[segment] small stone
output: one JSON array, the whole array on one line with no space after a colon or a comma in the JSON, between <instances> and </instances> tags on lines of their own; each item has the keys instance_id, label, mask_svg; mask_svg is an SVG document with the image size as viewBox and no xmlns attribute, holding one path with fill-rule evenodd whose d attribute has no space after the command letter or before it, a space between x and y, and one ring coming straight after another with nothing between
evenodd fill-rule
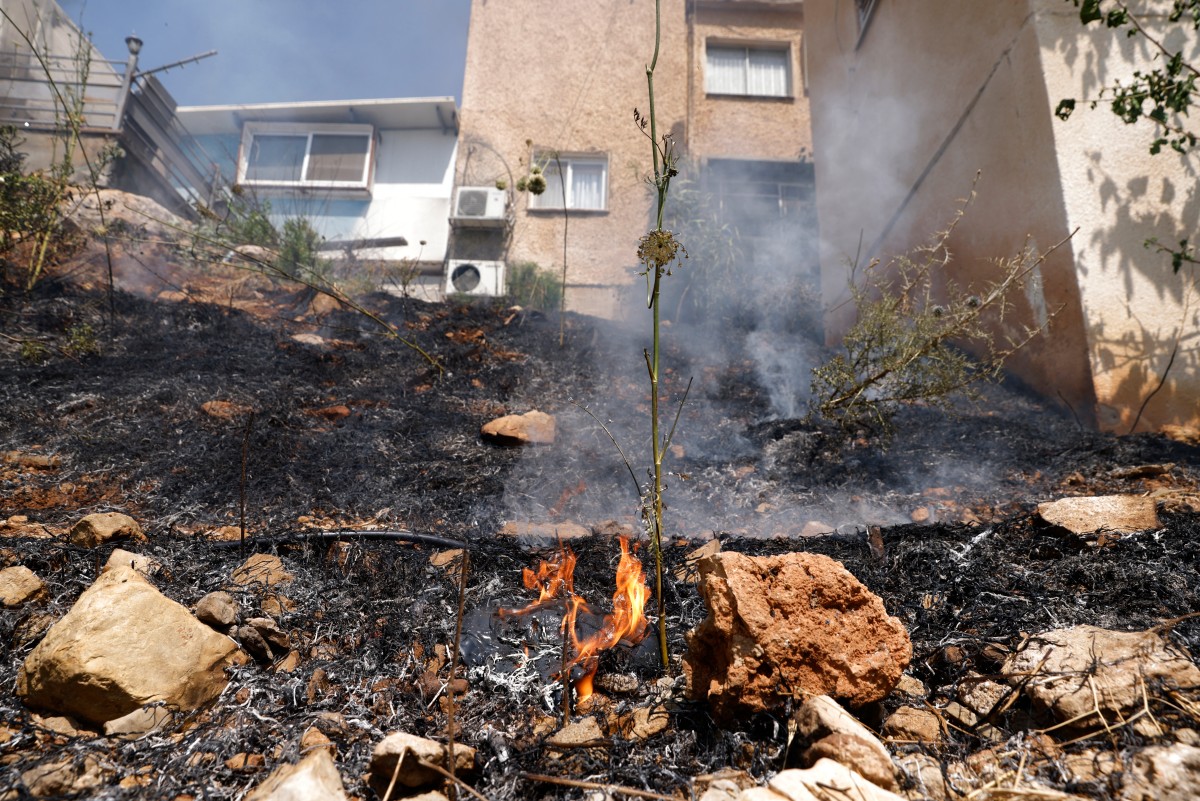
<instances>
[{"instance_id":1,"label":"small stone","mask_svg":"<svg viewBox=\"0 0 1200 801\"><path fill-rule=\"evenodd\" d=\"M132 517L121 513L110 512L89 514L77 522L72 528L69 534L69 539L72 544L83 547L93 547L117 538L125 538L138 540L145 539L141 527Z\"/></svg>"},{"instance_id":2,"label":"small stone","mask_svg":"<svg viewBox=\"0 0 1200 801\"><path fill-rule=\"evenodd\" d=\"M628 695L636 692L640 686L637 676L631 673L601 673L595 677L595 685L596 689L605 693L619 695Z\"/></svg>"},{"instance_id":3,"label":"small stone","mask_svg":"<svg viewBox=\"0 0 1200 801\"><path fill-rule=\"evenodd\" d=\"M212 400L201 404L200 408L203 413L216 419L225 420L231 420L249 414L254 410L249 406L233 402L218 400Z\"/></svg>"},{"instance_id":4,"label":"small stone","mask_svg":"<svg viewBox=\"0 0 1200 801\"><path fill-rule=\"evenodd\" d=\"M104 733L108 736L128 735L139 736L149 732L158 730L164 727L173 720L173 712L164 706L146 706L131 712L121 717L108 721L104 725Z\"/></svg>"},{"instance_id":5,"label":"small stone","mask_svg":"<svg viewBox=\"0 0 1200 801\"><path fill-rule=\"evenodd\" d=\"M889 753L874 733L828 696L821 695L808 698L796 709L792 719L795 724L795 733L785 763L789 767L811 767L823 758L831 758L854 770L876 784L890 790L896 790L898 786Z\"/></svg>"},{"instance_id":6,"label":"small stone","mask_svg":"<svg viewBox=\"0 0 1200 801\"><path fill-rule=\"evenodd\" d=\"M195 615L202 622L220 631L225 632L236 623L239 610L238 603L231 594L223 591L216 591L203 596L197 603L195 609Z\"/></svg>"},{"instance_id":7,"label":"small stone","mask_svg":"<svg viewBox=\"0 0 1200 801\"><path fill-rule=\"evenodd\" d=\"M6 607L14 607L36 599L45 595L46 590L44 582L30 568L23 566L15 566L0 570L0 604Z\"/></svg>"},{"instance_id":8,"label":"small stone","mask_svg":"<svg viewBox=\"0 0 1200 801\"><path fill-rule=\"evenodd\" d=\"M534 410L521 415L509 415L498 418L484 425L480 431L483 438L499 445L510 446L554 444L556 434L556 424L553 416Z\"/></svg>"},{"instance_id":9,"label":"small stone","mask_svg":"<svg viewBox=\"0 0 1200 801\"><path fill-rule=\"evenodd\" d=\"M1073 497L1040 504L1037 509L1038 516L1045 522L1079 536L1088 536L1101 531L1110 534L1125 534L1156 528L1160 525L1156 510L1155 499L1149 496L1131 495L1111 495L1091 497Z\"/></svg>"},{"instance_id":10,"label":"small stone","mask_svg":"<svg viewBox=\"0 0 1200 801\"><path fill-rule=\"evenodd\" d=\"M829 798L828 788L854 788L853 796L848 792L838 793L841 798L852 798L856 801L905 801L901 796L872 784L864 777L847 767L830 759L820 759L811 768L785 770L775 775L768 783L768 788L784 798L798 801Z\"/></svg>"},{"instance_id":11,"label":"small stone","mask_svg":"<svg viewBox=\"0 0 1200 801\"><path fill-rule=\"evenodd\" d=\"M327 749L332 755L336 755L336 747L325 733L315 726L311 726L302 734L299 745L302 755L317 749Z\"/></svg>"},{"instance_id":12,"label":"small stone","mask_svg":"<svg viewBox=\"0 0 1200 801\"><path fill-rule=\"evenodd\" d=\"M420 764L422 760L447 768L447 747L434 741L401 732L397 732L389 735L375 746L370 762L368 783L381 798L395 774L397 787L416 788L440 783L444 780L441 774ZM475 749L457 742L454 749L455 771L458 775L470 773L474 769Z\"/></svg>"},{"instance_id":13,"label":"small stone","mask_svg":"<svg viewBox=\"0 0 1200 801\"><path fill-rule=\"evenodd\" d=\"M265 764L265 758L263 754L257 753L253 753L239 752L229 759L225 760L224 765L231 770L242 772L252 772L261 769Z\"/></svg>"},{"instance_id":14,"label":"small stone","mask_svg":"<svg viewBox=\"0 0 1200 801\"><path fill-rule=\"evenodd\" d=\"M278 649L287 649L290 643L287 634L281 630L275 620L268 617L254 617L246 621L246 625L253 627L268 644Z\"/></svg>"},{"instance_id":15,"label":"small stone","mask_svg":"<svg viewBox=\"0 0 1200 801\"><path fill-rule=\"evenodd\" d=\"M922 682L911 675L906 673L901 676L893 692L917 698L924 697L928 694L928 690Z\"/></svg>"},{"instance_id":16,"label":"small stone","mask_svg":"<svg viewBox=\"0 0 1200 801\"><path fill-rule=\"evenodd\" d=\"M299 667L301 660L299 652L295 650L291 650L280 660L273 666L276 673L292 673Z\"/></svg>"},{"instance_id":17,"label":"small stone","mask_svg":"<svg viewBox=\"0 0 1200 801\"><path fill-rule=\"evenodd\" d=\"M319 747L294 765L285 765L278 768L246 797L246 801L346 801L347 797L341 777L334 762L332 750Z\"/></svg>"},{"instance_id":18,"label":"small stone","mask_svg":"<svg viewBox=\"0 0 1200 801\"><path fill-rule=\"evenodd\" d=\"M926 709L921 709L908 706L901 706L887 718L882 727L882 732L889 740L924 743L936 743L941 741L943 735L942 722L936 714Z\"/></svg>"},{"instance_id":19,"label":"small stone","mask_svg":"<svg viewBox=\"0 0 1200 801\"><path fill-rule=\"evenodd\" d=\"M652 708L640 707L634 710L632 716L632 725L629 735L630 739L642 741L647 739L666 730L669 725L669 714L665 706L659 705Z\"/></svg>"},{"instance_id":20,"label":"small stone","mask_svg":"<svg viewBox=\"0 0 1200 801\"><path fill-rule=\"evenodd\" d=\"M913 510L910 515L911 521L916 524L924 524L929 522L932 516L929 507L921 506Z\"/></svg>"},{"instance_id":21,"label":"small stone","mask_svg":"<svg viewBox=\"0 0 1200 801\"><path fill-rule=\"evenodd\" d=\"M30 796L36 798L59 797L80 794L98 788L110 780L113 772L104 768L98 757L89 754L79 759L69 757L40 764L22 773L21 780Z\"/></svg>"},{"instance_id":22,"label":"small stone","mask_svg":"<svg viewBox=\"0 0 1200 801\"><path fill-rule=\"evenodd\" d=\"M674 573L677 580L691 584L695 584L699 582L698 562L702 559L721 552L721 541L715 538L689 552L684 559L684 564L677 567Z\"/></svg>"},{"instance_id":23,"label":"small stone","mask_svg":"<svg viewBox=\"0 0 1200 801\"><path fill-rule=\"evenodd\" d=\"M271 662L274 658L273 653L265 638L255 627L248 625L237 626L233 634L234 638L246 652L259 662Z\"/></svg>"},{"instance_id":24,"label":"small stone","mask_svg":"<svg viewBox=\"0 0 1200 801\"><path fill-rule=\"evenodd\" d=\"M589 716L563 727L546 739L546 745L563 748L583 747L601 745L605 738L604 734L597 719Z\"/></svg>"},{"instance_id":25,"label":"small stone","mask_svg":"<svg viewBox=\"0 0 1200 801\"><path fill-rule=\"evenodd\" d=\"M257 584L269 587L274 585L291 581L294 577L284 569L281 559L277 556L269 554L253 554L244 563L233 571L232 578L235 583L241 586L246 586Z\"/></svg>"},{"instance_id":26,"label":"small stone","mask_svg":"<svg viewBox=\"0 0 1200 801\"><path fill-rule=\"evenodd\" d=\"M502 526L499 532L499 536L517 539L530 545L553 545L560 541L567 541L591 537L591 531L583 526L572 522L552 523L539 523L516 521L509 521Z\"/></svg>"}]
</instances>

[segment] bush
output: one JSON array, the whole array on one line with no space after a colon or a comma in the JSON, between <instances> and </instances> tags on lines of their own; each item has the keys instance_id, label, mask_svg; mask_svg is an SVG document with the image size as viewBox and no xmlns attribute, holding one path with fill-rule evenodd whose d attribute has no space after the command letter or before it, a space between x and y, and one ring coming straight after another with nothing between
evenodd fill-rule
<instances>
[{"instance_id":1,"label":"bush","mask_svg":"<svg viewBox=\"0 0 1200 801\"><path fill-rule=\"evenodd\" d=\"M563 290L561 277L552 272L540 268L538 264L527 261L510 264L507 271L507 295L512 302L519 305L545 311L559 310L562 298Z\"/></svg>"},{"instance_id":2,"label":"bush","mask_svg":"<svg viewBox=\"0 0 1200 801\"><path fill-rule=\"evenodd\" d=\"M323 239L307 218L299 217L285 220L280 234L278 268L290 277L299 278L322 277L328 270L328 263L318 257L319 247Z\"/></svg>"},{"instance_id":3,"label":"bush","mask_svg":"<svg viewBox=\"0 0 1200 801\"><path fill-rule=\"evenodd\" d=\"M63 221L58 204L63 197L62 187L40 173L26 174L22 171L25 156L18 149L22 142L13 127L0 127L0 257L5 256L24 244L27 248L16 276L28 289L35 242L48 237L58 241Z\"/></svg>"}]
</instances>

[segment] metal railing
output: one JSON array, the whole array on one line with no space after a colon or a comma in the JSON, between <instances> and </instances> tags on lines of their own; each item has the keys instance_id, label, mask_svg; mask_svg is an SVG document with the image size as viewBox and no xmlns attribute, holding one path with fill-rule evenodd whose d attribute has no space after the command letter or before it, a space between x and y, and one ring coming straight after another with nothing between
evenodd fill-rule
<instances>
[{"instance_id":1,"label":"metal railing","mask_svg":"<svg viewBox=\"0 0 1200 801\"><path fill-rule=\"evenodd\" d=\"M62 126L67 115L64 100L72 111L81 112L81 128L88 131L118 131L121 126L118 118L122 97L125 63L100 59L45 54L38 57L26 50L0 50L0 125L52 129Z\"/></svg>"}]
</instances>

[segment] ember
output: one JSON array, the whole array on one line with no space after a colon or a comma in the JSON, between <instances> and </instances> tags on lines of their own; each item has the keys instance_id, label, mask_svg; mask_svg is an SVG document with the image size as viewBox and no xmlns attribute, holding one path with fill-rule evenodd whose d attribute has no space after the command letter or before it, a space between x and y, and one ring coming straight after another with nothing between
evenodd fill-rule
<instances>
[{"instance_id":1,"label":"ember","mask_svg":"<svg viewBox=\"0 0 1200 801\"><path fill-rule=\"evenodd\" d=\"M521 609L499 609L498 617L521 616L558 605L563 607L560 629L575 656L564 658L560 676L578 666L584 674L573 683L579 700L592 695L592 682L598 666L600 652L621 644L631 647L639 643L645 636L648 623L644 615L644 609L649 593L641 563L631 550L628 538L620 537L621 556L616 573L612 612L606 615L596 632L584 637L579 634L579 613L595 614L585 600L574 592L574 571L577 559L573 551L562 543L554 557L540 562L536 571L523 568L523 583L527 589L540 591L540 598Z\"/></svg>"}]
</instances>

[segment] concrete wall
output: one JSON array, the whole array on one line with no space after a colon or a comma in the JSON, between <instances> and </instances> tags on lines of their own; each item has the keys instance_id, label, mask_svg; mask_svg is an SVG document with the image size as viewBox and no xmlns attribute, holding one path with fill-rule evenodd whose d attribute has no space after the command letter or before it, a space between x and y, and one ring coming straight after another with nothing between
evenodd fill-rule
<instances>
[{"instance_id":1,"label":"concrete wall","mask_svg":"<svg viewBox=\"0 0 1200 801\"><path fill-rule=\"evenodd\" d=\"M691 40L688 145L690 152L708 157L793 161L810 155L812 146L809 107L804 91L802 61L803 3L776 3L773 7L746 7L746 3L728 2L720 5L707 5L696 8ZM792 64L791 98L757 98L710 96L705 91L705 44L710 40L724 43L787 44Z\"/></svg>"},{"instance_id":2,"label":"concrete wall","mask_svg":"<svg viewBox=\"0 0 1200 801\"><path fill-rule=\"evenodd\" d=\"M1147 403L1137 428L1147 431L1169 423L1200 427L1200 319L1196 316L1199 298L1196 268L1187 266L1175 275L1167 257L1143 246L1151 236L1173 245L1184 238L1195 241L1200 215L1196 160L1168 151L1153 157L1147 153L1154 127L1147 124L1124 125L1104 103L1094 110L1081 101L1070 120L1051 124L1068 227L1079 228L1073 243L1097 404L1097 418L1102 427L1124 432L1130 428L1143 402L1158 384L1177 345L1178 350L1163 388ZM1081 28L1076 10L1066 3L1037 0L1037 32L1049 104L1041 112L1048 115L1061 97L1096 98L1099 87L1131 79L1134 70L1151 63L1155 52L1144 37L1129 38L1096 25ZM1194 32L1185 40L1184 24L1168 24L1161 16L1147 15L1143 21L1149 31L1173 50L1182 50L1191 65L1200 65L1200 52ZM1133 4L1136 11L1146 8L1146 2Z\"/></svg>"},{"instance_id":3,"label":"concrete wall","mask_svg":"<svg viewBox=\"0 0 1200 801\"><path fill-rule=\"evenodd\" d=\"M634 123L632 109L648 110L645 70L654 48L654 3L608 0L567 7L559 0L523 0L519 3L473 0L460 119L461 133L456 183L461 186L489 186L503 178L511 191L528 169L531 149L608 155L607 212L574 211L569 213L567 305L574 310L613 316L621 310L620 291L635 278L637 242L650 226L651 196L644 179L651 170L651 145ZM514 226L507 240L502 232L456 234L451 257L530 260L556 272L562 268L564 218L560 211L529 210L527 196L513 191ZM687 43L683 0L663 0L662 44L655 80L659 134L675 130L682 140L686 115Z\"/></svg>"}]
</instances>

